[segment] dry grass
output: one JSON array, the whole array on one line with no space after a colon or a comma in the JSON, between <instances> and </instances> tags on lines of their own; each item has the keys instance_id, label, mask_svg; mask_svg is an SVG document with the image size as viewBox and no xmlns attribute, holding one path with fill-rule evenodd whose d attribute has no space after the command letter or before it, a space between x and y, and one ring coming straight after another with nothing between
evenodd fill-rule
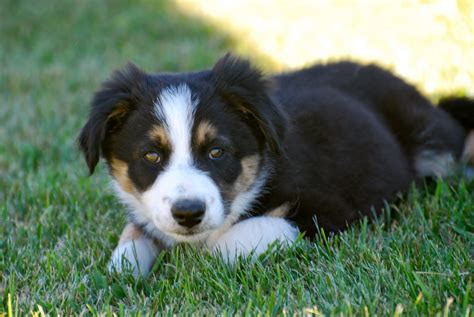
<instances>
[{"instance_id":1,"label":"dry grass","mask_svg":"<svg viewBox=\"0 0 474 317\"><path fill-rule=\"evenodd\" d=\"M390 68L417 85L428 94L433 95L452 93L474 94L474 30L474 2L470 0L447 1L443 0L387 1L328 1L297 0L257 1L251 0L231 1L213 0L201 1L197 0L183 1L177 0L178 7L185 12L213 22L216 27L232 34L239 43L238 49L240 53L254 55L256 50L265 57L273 61L272 70L279 70L297 67L316 61L324 61L343 58L349 58L364 61L375 61Z\"/></svg>"}]
</instances>

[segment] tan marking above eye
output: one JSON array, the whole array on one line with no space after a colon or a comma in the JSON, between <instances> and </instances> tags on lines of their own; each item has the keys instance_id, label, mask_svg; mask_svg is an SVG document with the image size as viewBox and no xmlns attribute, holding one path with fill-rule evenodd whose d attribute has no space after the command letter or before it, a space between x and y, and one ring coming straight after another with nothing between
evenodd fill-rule
<instances>
[{"instance_id":1,"label":"tan marking above eye","mask_svg":"<svg viewBox=\"0 0 474 317\"><path fill-rule=\"evenodd\" d=\"M116 118L120 119L124 117L127 114L128 110L127 106L124 104L118 103L113 111L108 115L108 119L115 117Z\"/></svg>"},{"instance_id":2,"label":"tan marking above eye","mask_svg":"<svg viewBox=\"0 0 474 317\"><path fill-rule=\"evenodd\" d=\"M149 137L154 141L156 141L160 144L164 146L168 146L169 145L169 141L168 136L164 127L160 125L156 125L152 127L152 128L148 133Z\"/></svg>"},{"instance_id":3,"label":"tan marking above eye","mask_svg":"<svg viewBox=\"0 0 474 317\"><path fill-rule=\"evenodd\" d=\"M147 152L144 156L144 157L148 162L157 164L158 163L161 161L161 157L159 153L155 152Z\"/></svg>"},{"instance_id":4,"label":"tan marking above eye","mask_svg":"<svg viewBox=\"0 0 474 317\"><path fill-rule=\"evenodd\" d=\"M217 135L217 129L208 121L202 121L198 126L196 130L195 140L197 145L201 145L205 143L208 140L215 138Z\"/></svg>"}]
</instances>

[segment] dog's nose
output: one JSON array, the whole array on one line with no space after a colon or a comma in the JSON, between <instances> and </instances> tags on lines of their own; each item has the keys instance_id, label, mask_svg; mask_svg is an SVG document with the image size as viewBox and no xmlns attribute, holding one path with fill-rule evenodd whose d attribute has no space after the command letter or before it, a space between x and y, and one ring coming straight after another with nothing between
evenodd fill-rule
<instances>
[{"instance_id":1,"label":"dog's nose","mask_svg":"<svg viewBox=\"0 0 474 317\"><path fill-rule=\"evenodd\" d=\"M172 205L171 211L173 218L177 221L179 225L184 226L190 228L200 223L202 220L205 212L206 206L204 202L200 200L179 200Z\"/></svg>"}]
</instances>

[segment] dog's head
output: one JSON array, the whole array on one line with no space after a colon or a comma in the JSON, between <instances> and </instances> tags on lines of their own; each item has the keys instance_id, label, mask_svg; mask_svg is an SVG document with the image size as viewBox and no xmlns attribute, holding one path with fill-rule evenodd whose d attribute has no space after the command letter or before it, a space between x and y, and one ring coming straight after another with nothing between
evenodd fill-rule
<instances>
[{"instance_id":1,"label":"dog's head","mask_svg":"<svg viewBox=\"0 0 474 317\"><path fill-rule=\"evenodd\" d=\"M250 208L264 186L272 156L279 155L285 126L284 116L268 95L266 82L259 71L255 69L246 61L227 55L216 63L212 70L186 74L147 74L131 64L114 74L94 96L90 116L79 137L79 143L92 174L101 155L107 162L119 195L129 206L133 221L143 226L150 232L179 241L201 241L214 231L233 222Z\"/></svg>"}]
</instances>

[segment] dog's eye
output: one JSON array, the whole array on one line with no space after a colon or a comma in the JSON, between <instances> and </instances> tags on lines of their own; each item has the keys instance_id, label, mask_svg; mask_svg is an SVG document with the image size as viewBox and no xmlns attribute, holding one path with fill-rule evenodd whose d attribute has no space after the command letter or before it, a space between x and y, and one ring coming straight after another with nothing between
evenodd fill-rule
<instances>
[{"instance_id":1,"label":"dog's eye","mask_svg":"<svg viewBox=\"0 0 474 317\"><path fill-rule=\"evenodd\" d=\"M161 160L161 155L156 152L148 152L144 155L144 159L149 162L151 163L158 164Z\"/></svg>"},{"instance_id":2,"label":"dog's eye","mask_svg":"<svg viewBox=\"0 0 474 317\"><path fill-rule=\"evenodd\" d=\"M211 160L215 160L221 158L224 154L224 150L222 148L218 147L213 147L209 152L209 157Z\"/></svg>"}]
</instances>

